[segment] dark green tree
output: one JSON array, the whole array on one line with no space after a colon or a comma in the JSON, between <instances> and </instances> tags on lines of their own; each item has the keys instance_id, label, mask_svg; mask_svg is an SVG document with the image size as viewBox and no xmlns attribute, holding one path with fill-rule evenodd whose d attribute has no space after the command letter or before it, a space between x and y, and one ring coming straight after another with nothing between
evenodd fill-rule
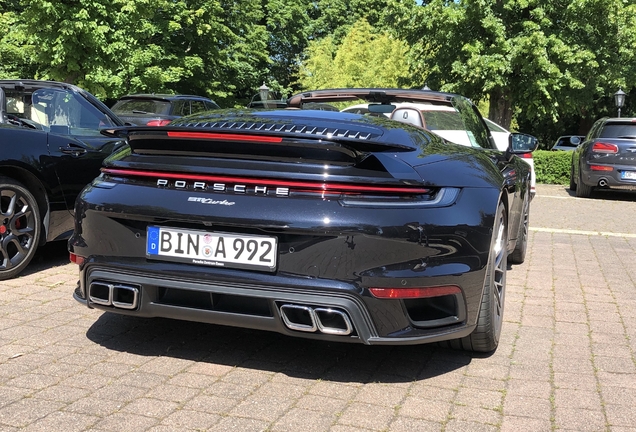
<instances>
[{"instance_id":1,"label":"dark green tree","mask_svg":"<svg viewBox=\"0 0 636 432\"><path fill-rule=\"evenodd\" d=\"M426 82L432 87L464 94L477 101L487 99L490 104L489 118L508 128L515 114L522 122L549 121L556 123L564 116L594 117L600 101L619 87L633 87L635 83L633 63L636 45L636 32L634 6L620 0L573 1L567 0L432 0L420 6L411 1L392 0L387 11L384 23L411 44L414 70L413 83L419 85Z\"/></svg>"}]
</instances>

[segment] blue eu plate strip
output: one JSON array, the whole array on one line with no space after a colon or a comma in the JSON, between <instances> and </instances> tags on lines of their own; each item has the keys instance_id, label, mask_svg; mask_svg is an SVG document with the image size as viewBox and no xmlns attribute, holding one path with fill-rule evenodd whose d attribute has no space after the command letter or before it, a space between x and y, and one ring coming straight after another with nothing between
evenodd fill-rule
<instances>
[{"instance_id":1,"label":"blue eu plate strip","mask_svg":"<svg viewBox=\"0 0 636 432\"><path fill-rule=\"evenodd\" d=\"M158 255L159 239L159 227L153 226L148 226L147 229L147 254L152 255Z\"/></svg>"}]
</instances>

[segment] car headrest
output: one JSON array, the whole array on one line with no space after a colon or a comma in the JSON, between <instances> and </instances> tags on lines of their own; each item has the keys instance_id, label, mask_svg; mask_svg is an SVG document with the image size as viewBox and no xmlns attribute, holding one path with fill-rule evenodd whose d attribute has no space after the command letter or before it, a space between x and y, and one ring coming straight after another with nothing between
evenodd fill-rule
<instances>
[{"instance_id":1,"label":"car headrest","mask_svg":"<svg viewBox=\"0 0 636 432\"><path fill-rule=\"evenodd\" d=\"M425 127L424 121L422 116L419 110L412 108L398 108L391 113L391 119L402 122L411 124L420 127Z\"/></svg>"}]
</instances>

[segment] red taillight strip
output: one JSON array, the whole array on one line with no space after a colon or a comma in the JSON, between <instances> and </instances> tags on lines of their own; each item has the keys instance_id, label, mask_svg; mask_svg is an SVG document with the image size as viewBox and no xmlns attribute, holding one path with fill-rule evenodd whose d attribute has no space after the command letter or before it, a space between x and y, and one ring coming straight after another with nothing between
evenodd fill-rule
<instances>
[{"instance_id":1,"label":"red taillight strip","mask_svg":"<svg viewBox=\"0 0 636 432\"><path fill-rule=\"evenodd\" d=\"M598 142L593 145L592 150L593 152L612 153L618 153L618 146L614 144L608 143Z\"/></svg>"},{"instance_id":2,"label":"red taillight strip","mask_svg":"<svg viewBox=\"0 0 636 432\"><path fill-rule=\"evenodd\" d=\"M307 188L314 191L318 190L322 191L341 192L362 192L395 193L426 194L430 193L430 189L426 188L414 187L374 186L365 186L352 184L332 183L319 183L311 182L245 178L239 177L213 176L147 171L120 169L102 168L102 172L110 175L133 176L196 181L213 182L234 183L263 186L273 186L295 188Z\"/></svg>"},{"instance_id":3,"label":"red taillight strip","mask_svg":"<svg viewBox=\"0 0 636 432\"><path fill-rule=\"evenodd\" d=\"M594 165L590 165L590 169L593 171L613 171L613 167L611 166Z\"/></svg>"},{"instance_id":4,"label":"red taillight strip","mask_svg":"<svg viewBox=\"0 0 636 432\"><path fill-rule=\"evenodd\" d=\"M440 297L438 296L461 294L461 289L456 286L450 285L448 286L429 287L409 288L369 288L369 290L374 297L385 299L398 299L421 298Z\"/></svg>"},{"instance_id":5,"label":"red taillight strip","mask_svg":"<svg viewBox=\"0 0 636 432\"><path fill-rule=\"evenodd\" d=\"M255 142L276 143L282 142L282 137L277 137L254 135L230 134L219 133L197 132L168 131L167 133L168 137L175 138L190 138L214 140L237 141Z\"/></svg>"},{"instance_id":6,"label":"red taillight strip","mask_svg":"<svg viewBox=\"0 0 636 432\"><path fill-rule=\"evenodd\" d=\"M148 124L145 125L150 126L165 126L171 122L172 121L168 119L165 119L161 120L152 120L146 123Z\"/></svg>"}]
</instances>

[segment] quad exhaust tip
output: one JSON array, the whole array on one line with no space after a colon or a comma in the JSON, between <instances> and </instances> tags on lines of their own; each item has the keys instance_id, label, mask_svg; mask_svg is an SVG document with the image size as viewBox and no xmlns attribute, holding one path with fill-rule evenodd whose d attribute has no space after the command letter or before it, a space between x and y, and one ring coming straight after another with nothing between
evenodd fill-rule
<instances>
[{"instance_id":1,"label":"quad exhaust tip","mask_svg":"<svg viewBox=\"0 0 636 432\"><path fill-rule=\"evenodd\" d=\"M136 286L98 281L93 281L89 286L89 299L92 303L104 306L111 306L122 309L131 310L136 309L138 306L140 287Z\"/></svg>"},{"instance_id":2,"label":"quad exhaust tip","mask_svg":"<svg viewBox=\"0 0 636 432\"><path fill-rule=\"evenodd\" d=\"M306 332L318 332L326 334L347 336L353 332L353 327L347 314L341 310L323 307L313 307L300 305L286 304L280 305L280 313L284 323L291 330Z\"/></svg>"}]
</instances>

